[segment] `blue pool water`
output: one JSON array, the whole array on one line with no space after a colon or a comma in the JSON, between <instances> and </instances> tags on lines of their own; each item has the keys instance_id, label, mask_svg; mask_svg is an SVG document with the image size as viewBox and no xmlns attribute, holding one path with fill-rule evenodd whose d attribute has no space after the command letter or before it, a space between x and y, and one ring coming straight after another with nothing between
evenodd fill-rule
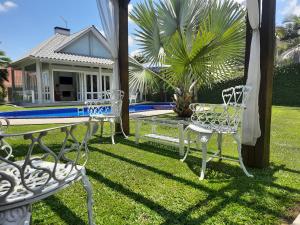
<instances>
[{"instance_id":1,"label":"blue pool water","mask_svg":"<svg viewBox=\"0 0 300 225\"><path fill-rule=\"evenodd\" d=\"M85 107L83 111L84 112L79 112L77 108L58 108L54 109L34 110L15 111L9 112L0 112L0 117L11 118L54 118L58 117L62 118L67 117L84 117L88 116L87 108ZM153 110L166 109L172 109L174 104L170 103L152 103L150 104L142 104L130 105L129 110L130 113L145 111Z\"/></svg>"}]
</instances>

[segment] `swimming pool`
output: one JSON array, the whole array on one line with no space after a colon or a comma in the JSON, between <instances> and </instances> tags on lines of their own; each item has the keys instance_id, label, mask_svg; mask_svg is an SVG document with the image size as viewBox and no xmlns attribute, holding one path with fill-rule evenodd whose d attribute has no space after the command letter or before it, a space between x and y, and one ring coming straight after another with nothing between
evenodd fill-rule
<instances>
[{"instance_id":1,"label":"swimming pool","mask_svg":"<svg viewBox=\"0 0 300 225\"><path fill-rule=\"evenodd\" d=\"M79 112L78 108L73 107L75 108L56 108L52 109L34 110L15 111L7 112L0 112L0 117L3 117L11 119L16 119L35 118L57 118L82 117L86 117L88 116L88 112L86 107L82 108L85 110ZM168 109L172 109L173 107L173 103L151 103L147 104L140 104L130 105L129 108L129 112L131 113L145 111L153 110Z\"/></svg>"}]
</instances>

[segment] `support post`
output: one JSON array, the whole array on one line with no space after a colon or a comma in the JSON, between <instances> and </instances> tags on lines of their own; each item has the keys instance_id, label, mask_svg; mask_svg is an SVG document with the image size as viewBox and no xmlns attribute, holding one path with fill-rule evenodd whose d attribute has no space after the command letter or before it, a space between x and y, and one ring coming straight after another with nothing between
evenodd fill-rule
<instances>
[{"instance_id":1,"label":"support post","mask_svg":"<svg viewBox=\"0 0 300 225\"><path fill-rule=\"evenodd\" d=\"M38 97L37 102L40 103L42 102L42 77L41 64L39 60L36 60L36 73L37 87Z\"/></svg>"},{"instance_id":2,"label":"support post","mask_svg":"<svg viewBox=\"0 0 300 225\"><path fill-rule=\"evenodd\" d=\"M128 5L129 1L127 0L119 0L119 64L120 82L120 86L122 91L124 91L124 95L122 109L122 114L123 128L126 135L130 134L129 133L129 86L128 79L129 75L128 68Z\"/></svg>"},{"instance_id":3,"label":"support post","mask_svg":"<svg viewBox=\"0 0 300 225\"><path fill-rule=\"evenodd\" d=\"M258 168L264 168L269 166L270 154L270 137L272 101L272 89L273 83L274 65L275 43L275 20L276 4L276 0L262 0L262 12L260 33L261 35L261 54L260 58L261 62L261 80L259 98L259 112L260 118L261 136L254 147L250 146L243 145L243 155L244 161L247 166ZM251 41L251 39L247 37L247 42ZM244 65L248 67L247 63L247 59ZM245 46L251 46L248 42ZM247 77L247 71L244 76ZM247 32L248 35L251 32Z\"/></svg>"},{"instance_id":4,"label":"support post","mask_svg":"<svg viewBox=\"0 0 300 225\"><path fill-rule=\"evenodd\" d=\"M55 102L55 90L53 70L52 64L49 64L49 72L50 88L50 102L53 103Z\"/></svg>"},{"instance_id":5,"label":"support post","mask_svg":"<svg viewBox=\"0 0 300 225\"><path fill-rule=\"evenodd\" d=\"M12 102L15 102L15 93L16 89L15 88L15 73L14 68L11 68L11 79L12 83L11 90Z\"/></svg>"},{"instance_id":6,"label":"support post","mask_svg":"<svg viewBox=\"0 0 300 225\"><path fill-rule=\"evenodd\" d=\"M25 68L23 65L22 70L22 87L23 95L24 95L26 88L26 83L24 82L26 82L25 78L26 80L25 73Z\"/></svg>"}]
</instances>

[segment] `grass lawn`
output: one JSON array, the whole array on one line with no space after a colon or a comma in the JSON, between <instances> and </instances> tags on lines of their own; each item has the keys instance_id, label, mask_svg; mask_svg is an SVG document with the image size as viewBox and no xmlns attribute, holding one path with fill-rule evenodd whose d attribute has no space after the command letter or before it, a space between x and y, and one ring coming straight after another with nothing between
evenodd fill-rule
<instances>
[{"instance_id":1,"label":"grass lawn","mask_svg":"<svg viewBox=\"0 0 300 225\"><path fill-rule=\"evenodd\" d=\"M273 107L271 150L271 166L266 169L248 169L254 174L254 178L249 178L244 175L237 163L226 161L209 163L206 178L203 182L198 180L201 162L201 153L195 150L188 158L185 163L180 162L177 149L149 144L145 142L139 145L134 144L134 135L126 140L121 137L117 138L117 145L110 145L110 138L101 139L96 135L90 142L90 160L87 166L87 173L93 186L94 194L94 217L96 224L203 224L232 224L253 225L280 224L283 219L289 221L294 219L295 213L292 209L300 199L300 108ZM85 192L80 182L57 194L33 205L33 224L70 224L74 225L87 224L87 220ZM224 144L224 153L229 156L237 157L236 147L231 137L225 137ZM46 126L11 127L10 132L42 128ZM23 143L14 139L12 144L21 148ZM216 141L214 138L210 143L210 148L215 146ZM131 121L131 133L134 134L134 122ZM54 144L58 139L49 139ZM144 131L151 128L144 126ZM169 133L169 129L163 131Z\"/></svg>"}]
</instances>

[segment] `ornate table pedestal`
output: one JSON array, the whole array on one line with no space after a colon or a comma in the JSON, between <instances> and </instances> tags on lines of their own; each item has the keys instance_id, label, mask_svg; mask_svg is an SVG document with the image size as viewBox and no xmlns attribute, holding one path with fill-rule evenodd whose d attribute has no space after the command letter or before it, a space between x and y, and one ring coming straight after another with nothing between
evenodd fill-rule
<instances>
[{"instance_id":1,"label":"ornate table pedestal","mask_svg":"<svg viewBox=\"0 0 300 225\"><path fill-rule=\"evenodd\" d=\"M9 209L4 211L0 211L0 224L3 225L28 225L30 224L31 216L31 204L23 206L17 208Z\"/></svg>"}]
</instances>

